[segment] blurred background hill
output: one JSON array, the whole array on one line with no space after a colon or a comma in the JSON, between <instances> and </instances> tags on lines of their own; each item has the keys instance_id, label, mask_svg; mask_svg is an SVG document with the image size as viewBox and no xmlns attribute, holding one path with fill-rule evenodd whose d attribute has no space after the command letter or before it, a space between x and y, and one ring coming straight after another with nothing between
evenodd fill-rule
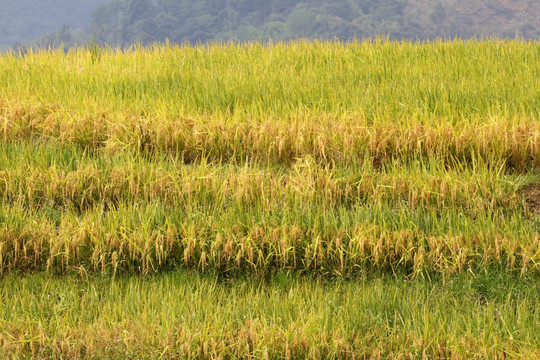
<instances>
[{"instance_id":1,"label":"blurred background hill","mask_svg":"<svg viewBox=\"0 0 540 360\"><path fill-rule=\"evenodd\" d=\"M224 40L287 40L301 37L327 39L344 39L385 36L395 39L406 39L419 40L460 37L464 38L488 36L505 37L519 36L528 39L540 39L540 0L478 0L470 1L448 0L258 0L36 0L0 0L0 48L21 45L45 46L63 43L68 47L88 43L93 37L100 44L128 46L136 42L147 44L168 39L172 42L182 43L187 41L191 43Z\"/></svg>"},{"instance_id":2,"label":"blurred background hill","mask_svg":"<svg viewBox=\"0 0 540 360\"><path fill-rule=\"evenodd\" d=\"M108 0L0 0L0 49L4 49L10 46L14 46L26 44L40 36L45 34L59 31L65 25L73 31L86 29L89 25L92 18L90 13L98 6L108 2ZM78 35L82 38L82 32Z\"/></svg>"}]
</instances>

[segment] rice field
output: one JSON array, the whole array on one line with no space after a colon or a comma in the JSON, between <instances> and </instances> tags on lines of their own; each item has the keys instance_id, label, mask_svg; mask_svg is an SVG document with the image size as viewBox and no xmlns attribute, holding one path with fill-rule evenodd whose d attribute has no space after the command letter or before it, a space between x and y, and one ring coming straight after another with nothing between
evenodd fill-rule
<instances>
[{"instance_id":1,"label":"rice field","mask_svg":"<svg viewBox=\"0 0 540 360\"><path fill-rule=\"evenodd\" d=\"M387 276L370 279L331 282L279 272L266 282L245 278L226 279L194 273L160 273L148 280L136 277L102 278L59 278L44 274L26 276L6 275L0 286L0 316L2 323L0 334L0 352L10 358L170 359L230 358L257 359L377 359L400 358L408 359L537 358L539 353L538 325L540 318L537 299L540 294L538 280L484 272L472 278L458 274L449 281L413 279L406 281Z\"/></svg>"},{"instance_id":2,"label":"rice field","mask_svg":"<svg viewBox=\"0 0 540 360\"><path fill-rule=\"evenodd\" d=\"M495 39L421 43L378 40L348 43L315 41L177 46L171 44L125 50L102 48L5 53L0 56L0 322L0 357L93 358L495 358L532 358L540 355L540 295L540 43ZM49 299L48 308L39 310L40 288L49 285L66 296L66 312L58 311L59 301ZM496 300L480 295L488 288L499 288ZM192 305L205 315L180 316ZM490 285L479 291L474 284L487 277ZM271 305L289 301L296 310ZM471 293L446 285L457 282ZM193 300L172 299L177 292Z\"/></svg>"}]
</instances>

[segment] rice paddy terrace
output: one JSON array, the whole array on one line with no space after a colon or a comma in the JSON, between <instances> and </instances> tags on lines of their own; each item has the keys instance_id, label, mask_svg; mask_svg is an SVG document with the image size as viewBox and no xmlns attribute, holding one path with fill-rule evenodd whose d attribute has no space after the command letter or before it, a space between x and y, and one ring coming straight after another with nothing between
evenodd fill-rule
<instances>
[{"instance_id":1,"label":"rice paddy terrace","mask_svg":"<svg viewBox=\"0 0 540 360\"><path fill-rule=\"evenodd\" d=\"M309 358L533 358L540 353L540 43L496 40L416 43L375 40L355 43L308 42L136 47L125 51L95 48L64 52L44 51L0 55L0 355L9 358Z\"/></svg>"}]
</instances>

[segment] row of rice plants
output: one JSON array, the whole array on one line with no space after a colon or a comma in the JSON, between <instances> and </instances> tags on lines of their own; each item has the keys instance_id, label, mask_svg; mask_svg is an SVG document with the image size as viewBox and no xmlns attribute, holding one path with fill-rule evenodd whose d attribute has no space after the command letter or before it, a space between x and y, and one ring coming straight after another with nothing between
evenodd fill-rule
<instances>
[{"instance_id":1,"label":"row of rice plants","mask_svg":"<svg viewBox=\"0 0 540 360\"><path fill-rule=\"evenodd\" d=\"M329 282L279 273L266 282L243 279L222 280L213 276L202 276L196 273L170 273L144 279L138 277L98 278L51 277L47 275L5 276L0 284L0 353L9 358L66 358L75 359L116 358L158 359L163 358L206 359L233 358L268 359L281 358L344 359L359 358L382 359L423 358L482 359L505 358L537 358L539 354L538 324L540 320L539 294L537 278L517 278L500 273L487 271L475 276L457 276L446 282L417 280L407 281L390 277L367 281Z\"/></svg>"},{"instance_id":2,"label":"row of rice plants","mask_svg":"<svg viewBox=\"0 0 540 360\"><path fill-rule=\"evenodd\" d=\"M84 49L72 50L67 56L61 51L30 51L27 55L5 54L0 57L0 86L3 100L19 100L26 106L39 104L84 116L105 113L114 116L131 114L196 118L206 114L216 118L235 116L247 119L286 119L308 113L318 117L325 114L348 115L372 121L391 122L414 119L430 123L439 120L458 122L496 117L505 119L520 118L539 119L540 64L538 60L540 45L536 42L490 40L419 43L404 42L400 43L379 40L350 43L330 42L310 42L234 44L217 44L206 46L157 46L149 48L136 47L127 51L103 50L97 62L92 52Z\"/></svg>"},{"instance_id":3,"label":"row of rice plants","mask_svg":"<svg viewBox=\"0 0 540 360\"><path fill-rule=\"evenodd\" d=\"M0 151L0 198L3 204L38 209L48 205L60 209L70 208L79 212L98 207L108 209L123 203L141 203L159 200L163 205L183 209L187 207L261 207L267 210L277 206L296 207L300 202L325 210L339 206L390 204L437 209L456 209L471 215L487 211L528 211L519 190L531 177L504 173L504 164L486 164L479 159L474 162L474 166L448 169L442 160L430 158L422 162L402 162L397 160L382 169L375 168L367 155L362 162L349 167L339 167L319 164L311 157L300 158L289 167L262 167L253 162L240 165L203 162L187 165L166 157L150 159L128 152L118 152L112 156L104 154L88 154L76 147L60 147L47 145L5 144Z\"/></svg>"},{"instance_id":4,"label":"row of rice plants","mask_svg":"<svg viewBox=\"0 0 540 360\"><path fill-rule=\"evenodd\" d=\"M397 160L421 160L432 157L444 160L448 166L469 166L475 159L496 165L504 162L509 170L523 172L540 167L540 121L536 119L520 118L506 119L479 119L473 122L459 122L455 124L435 121L426 124L413 120L402 122L394 122L390 119L377 123L369 123L366 119L331 117L315 118L310 116L303 118L279 120L246 120L222 117L191 119L164 116L153 118L122 115L108 118L106 114L77 116L57 109L48 109L42 106L27 109L18 103L0 102L0 138L3 143L15 141L45 141L60 145L77 145L89 151L101 150L111 152L128 149L147 154L170 154L186 164L203 160L243 163L247 161L264 164L280 164L289 165L301 157L310 156L321 163L343 166L352 166L363 161L366 154L371 158L374 165L379 166Z\"/></svg>"}]
</instances>

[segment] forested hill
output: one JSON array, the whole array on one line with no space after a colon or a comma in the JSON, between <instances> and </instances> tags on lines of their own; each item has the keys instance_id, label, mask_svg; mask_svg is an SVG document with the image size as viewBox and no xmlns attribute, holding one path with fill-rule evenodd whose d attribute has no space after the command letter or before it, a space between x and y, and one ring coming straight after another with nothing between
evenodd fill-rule
<instances>
[{"instance_id":1,"label":"forested hill","mask_svg":"<svg viewBox=\"0 0 540 360\"><path fill-rule=\"evenodd\" d=\"M0 49L17 44L22 44L34 39L44 33L49 33L57 30L65 24L73 29L86 29L90 23L91 17L91 12L100 5L109 1L107 0L0 0Z\"/></svg>"},{"instance_id":2,"label":"forested hill","mask_svg":"<svg viewBox=\"0 0 540 360\"><path fill-rule=\"evenodd\" d=\"M516 35L526 38L540 39L540 0L496 0L476 1L444 0L302 0L113 0L92 12L92 20L86 34L92 34L99 43L126 46L135 42L149 43L168 40L180 43L187 41L191 43L234 39L239 40L286 40L300 37L330 39L336 38L345 39L371 37L383 35L395 39L423 39L482 36L512 37ZM64 27L61 31L42 38L37 44L42 46L52 42L78 43L82 41L79 35Z\"/></svg>"}]
</instances>

